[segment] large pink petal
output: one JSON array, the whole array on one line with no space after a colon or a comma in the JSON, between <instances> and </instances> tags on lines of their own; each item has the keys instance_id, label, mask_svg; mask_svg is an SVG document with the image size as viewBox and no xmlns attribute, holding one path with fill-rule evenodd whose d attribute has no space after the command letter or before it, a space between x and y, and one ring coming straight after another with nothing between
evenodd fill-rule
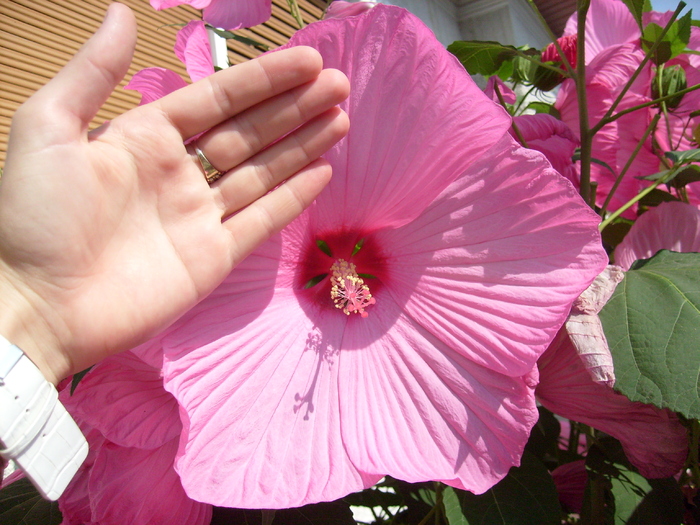
<instances>
[{"instance_id":1,"label":"large pink petal","mask_svg":"<svg viewBox=\"0 0 700 525\"><path fill-rule=\"evenodd\" d=\"M609 47L619 44L636 41L640 38L641 34L640 30L629 10L623 2L618 0L591 0L586 19L586 29L585 33L586 47L586 64L590 63L596 56ZM577 34L577 16L575 12L568 21L564 30L564 35Z\"/></svg>"},{"instance_id":2,"label":"large pink petal","mask_svg":"<svg viewBox=\"0 0 700 525\"><path fill-rule=\"evenodd\" d=\"M307 305L318 314L310 319L291 290L279 290L266 307L262 317L248 303L258 304L254 297L243 294L230 296L226 305L220 305L192 320L187 330L165 339L167 387L178 399L189 419L184 428L176 467L188 494L195 499L225 506L253 508L287 508L324 500L331 500L372 485L382 476L363 474L351 463L342 441L338 401L339 349L345 323L362 319L350 319L331 308L320 310L316 305ZM210 336L212 342L202 347L202 332Z\"/></svg>"},{"instance_id":3,"label":"large pink petal","mask_svg":"<svg viewBox=\"0 0 700 525\"><path fill-rule=\"evenodd\" d=\"M213 0L150 0L150 3L153 8L157 10L160 10L185 4L190 6L196 9L203 9L209 5ZM231 1L246 1L244 0L228 0Z\"/></svg>"},{"instance_id":4,"label":"large pink petal","mask_svg":"<svg viewBox=\"0 0 700 525\"><path fill-rule=\"evenodd\" d=\"M203 19L214 27L232 30L242 27L250 27L261 24L269 19L271 15L271 0L211 0L209 4L204 10Z\"/></svg>"},{"instance_id":5,"label":"large pink petal","mask_svg":"<svg viewBox=\"0 0 700 525\"><path fill-rule=\"evenodd\" d=\"M214 73L214 68L208 34L204 23L200 21L191 21L177 33L176 42L174 49L177 58L185 64L188 73L192 81L195 82Z\"/></svg>"},{"instance_id":6,"label":"large pink petal","mask_svg":"<svg viewBox=\"0 0 700 525\"><path fill-rule=\"evenodd\" d=\"M127 352L109 358L95 366L81 381L73 394L66 403L73 415L97 429L110 441L125 446L151 449L161 446L180 434L181 427L177 404L174 398L164 390L160 371L144 363L131 353Z\"/></svg>"},{"instance_id":7,"label":"large pink petal","mask_svg":"<svg viewBox=\"0 0 700 525\"><path fill-rule=\"evenodd\" d=\"M576 352L565 330L561 330L551 346L538 362L540 373L540 383L536 391L538 399L546 408L559 415L594 427L620 440L627 456L644 476L652 478L668 477L677 473L682 467L688 452L686 430L671 411L632 401L608 387L593 382Z\"/></svg>"},{"instance_id":8,"label":"large pink petal","mask_svg":"<svg viewBox=\"0 0 700 525\"><path fill-rule=\"evenodd\" d=\"M456 58L446 51L426 26L407 11L381 4L361 15L343 19L331 19L312 24L292 37L288 45L307 45L317 48L322 54L325 67L336 68L346 73L351 81L351 96L341 107L349 113L351 124L350 135L325 155L333 166L334 178L318 200L319 222L333 228L341 225L349 229L368 230L399 226L413 220L453 180L495 143L510 127L510 119L504 110L489 100L474 83Z\"/></svg>"},{"instance_id":9,"label":"large pink petal","mask_svg":"<svg viewBox=\"0 0 700 525\"><path fill-rule=\"evenodd\" d=\"M537 377L512 378L491 372L464 358L402 314L400 306L386 296L380 308L373 310L373 324L359 322L345 333L339 363L340 409L343 441L352 461L361 471L387 474L406 481L439 480L456 487L479 493L486 491L507 474L510 467L519 464L522 451L537 416L532 389Z\"/></svg>"},{"instance_id":10,"label":"large pink petal","mask_svg":"<svg viewBox=\"0 0 700 525\"><path fill-rule=\"evenodd\" d=\"M178 446L177 438L154 450L144 450L132 448L126 448L107 442L100 449L96 456L88 484L93 516L93 521L102 525L147 525L161 523L172 525L209 525L212 515L212 506L191 500L185 493L178 477L173 468L173 460Z\"/></svg>"},{"instance_id":11,"label":"large pink petal","mask_svg":"<svg viewBox=\"0 0 700 525\"><path fill-rule=\"evenodd\" d=\"M125 89L138 91L142 96L140 105L146 104L159 99L187 85L187 83L176 73L170 70L162 68L146 68L134 74L128 84L125 85Z\"/></svg>"},{"instance_id":12,"label":"large pink petal","mask_svg":"<svg viewBox=\"0 0 700 525\"><path fill-rule=\"evenodd\" d=\"M665 249L680 252L700 252L700 210L696 207L680 202L666 202L640 216L626 237L615 250L615 263L627 270L631 267L635 260L650 258L660 250Z\"/></svg>"},{"instance_id":13,"label":"large pink petal","mask_svg":"<svg viewBox=\"0 0 700 525\"><path fill-rule=\"evenodd\" d=\"M515 377L527 374L567 317L572 302L606 266L607 260L597 232L599 217L586 206L571 185L552 170L541 154L520 147L507 135L447 190L413 223L391 231L377 232L377 243L388 248L388 266L392 269L386 285L392 296L419 323L440 340L481 365L503 374Z\"/></svg>"}]
</instances>

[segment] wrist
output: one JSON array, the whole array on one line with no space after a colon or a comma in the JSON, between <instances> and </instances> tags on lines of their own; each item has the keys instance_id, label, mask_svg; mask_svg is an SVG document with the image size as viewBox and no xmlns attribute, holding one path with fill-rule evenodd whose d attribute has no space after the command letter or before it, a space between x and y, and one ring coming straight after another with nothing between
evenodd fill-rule
<instances>
[{"instance_id":1,"label":"wrist","mask_svg":"<svg viewBox=\"0 0 700 525\"><path fill-rule=\"evenodd\" d=\"M13 279L9 270L0 264L0 335L19 347L36 366L50 383L57 385L60 380L69 375L72 371L70 359L62 350L59 338L55 333L47 319L47 305L32 291L17 279Z\"/></svg>"}]
</instances>

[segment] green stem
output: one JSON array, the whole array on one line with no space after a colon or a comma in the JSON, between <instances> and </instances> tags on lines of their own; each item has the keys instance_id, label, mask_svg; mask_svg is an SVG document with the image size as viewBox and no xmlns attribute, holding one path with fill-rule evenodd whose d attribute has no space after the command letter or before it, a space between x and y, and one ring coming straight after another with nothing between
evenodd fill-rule
<instances>
[{"instance_id":1,"label":"green stem","mask_svg":"<svg viewBox=\"0 0 700 525\"><path fill-rule=\"evenodd\" d=\"M297 22L299 29L304 29L305 25L303 21L297 0L287 0L290 12Z\"/></svg>"},{"instance_id":2,"label":"green stem","mask_svg":"<svg viewBox=\"0 0 700 525\"><path fill-rule=\"evenodd\" d=\"M556 72L561 75L568 76L566 72L562 71L561 68L545 63L521 51L522 50L515 49L516 55L546 69Z\"/></svg>"},{"instance_id":3,"label":"green stem","mask_svg":"<svg viewBox=\"0 0 700 525\"><path fill-rule=\"evenodd\" d=\"M690 92L700 89L700 84L696 84L696 85L689 87L672 94L644 103L638 105L621 111L609 117L604 117L593 129L594 133L600 130L599 129L623 116L643 108L656 105L669 100L679 95L683 95Z\"/></svg>"},{"instance_id":4,"label":"green stem","mask_svg":"<svg viewBox=\"0 0 700 525\"><path fill-rule=\"evenodd\" d=\"M631 77L627 82L616 99L598 124L591 129L591 133L595 134L604 126L624 97L653 55L680 12L687 6L682 0L666 25L635 71ZM579 46L580 44L580 20L579 18Z\"/></svg>"},{"instance_id":5,"label":"green stem","mask_svg":"<svg viewBox=\"0 0 700 525\"><path fill-rule=\"evenodd\" d=\"M666 175L657 180L651 185L643 190L629 201L610 215L609 217L603 220L599 226L599 231L601 231L608 225L628 209L660 185L664 183L676 174L677 170L673 170Z\"/></svg>"},{"instance_id":6,"label":"green stem","mask_svg":"<svg viewBox=\"0 0 700 525\"><path fill-rule=\"evenodd\" d=\"M529 96L536 88L536 86L532 85L525 94L517 105L514 111L514 113L516 116L519 112L523 104Z\"/></svg>"},{"instance_id":7,"label":"green stem","mask_svg":"<svg viewBox=\"0 0 700 525\"><path fill-rule=\"evenodd\" d=\"M514 118L511 118L512 123L512 127L518 139L523 146L527 148L527 144L521 132L515 123ZM508 111L505 101L500 91L498 84L494 82L494 90L500 103L505 110Z\"/></svg>"},{"instance_id":8,"label":"green stem","mask_svg":"<svg viewBox=\"0 0 700 525\"><path fill-rule=\"evenodd\" d=\"M577 98L579 110L579 129L581 144L580 193L584 201L594 208L596 204L591 202L591 187L590 180L592 153L592 141L594 134L589 127L586 88L585 41L585 29L587 12L590 6L590 0L578 0L577 31L577 69L576 78Z\"/></svg>"},{"instance_id":9,"label":"green stem","mask_svg":"<svg viewBox=\"0 0 700 525\"><path fill-rule=\"evenodd\" d=\"M652 131L654 130L660 119L661 114L656 114L650 123L641 139L637 144L634 150L616 179L614 184L608 194L605 200L600 213L601 217L605 217L609 205L614 194L618 188L627 172Z\"/></svg>"}]
</instances>

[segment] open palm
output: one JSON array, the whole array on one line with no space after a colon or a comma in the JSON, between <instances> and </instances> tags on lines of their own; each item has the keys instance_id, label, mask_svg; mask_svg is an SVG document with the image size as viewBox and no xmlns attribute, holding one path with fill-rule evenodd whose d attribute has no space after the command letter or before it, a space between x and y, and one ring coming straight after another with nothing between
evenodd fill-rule
<instances>
[{"instance_id":1,"label":"open palm","mask_svg":"<svg viewBox=\"0 0 700 525\"><path fill-rule=\"evenodd\" d=\"M294 219L321 191L330 178L330 166L318 158L347 132L347 117L335 106L347 96L347 81L338 71L323 71L320 56L309 48L294 48L225 70L157 101L128 112L88 134L87 125L129 67L135 36L133 16L125 5L113 4L101 29L62 72L19 109L14 118L6 167L0 190L0 332L24 349L53 382L84 368L110 354L135 345L159 332L211 291L251 250ZM210 188L195 157L183 141L205 131L196 143L217 168L228 173Z\"/></svg>"}]
</instances>

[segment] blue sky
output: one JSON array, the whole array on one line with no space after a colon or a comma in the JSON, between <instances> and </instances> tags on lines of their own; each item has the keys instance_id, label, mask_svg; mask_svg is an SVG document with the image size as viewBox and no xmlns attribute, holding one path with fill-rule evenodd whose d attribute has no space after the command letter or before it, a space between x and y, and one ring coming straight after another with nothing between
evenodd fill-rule
<instances>
[{"instance_id":1,"label":"blue sky","mask_svg":"<svg viewBox=\"0 0 700 525\"><path fill-rule=\"evenodd\" d=\"M655 11L663 12L670 10L675 10L679 2L678 0L651 0L652 6ZM684 0L688 7L688 8L693 9L693 17L696 19L700 17L700 0Z\"/></svg>"}]
</instances>

